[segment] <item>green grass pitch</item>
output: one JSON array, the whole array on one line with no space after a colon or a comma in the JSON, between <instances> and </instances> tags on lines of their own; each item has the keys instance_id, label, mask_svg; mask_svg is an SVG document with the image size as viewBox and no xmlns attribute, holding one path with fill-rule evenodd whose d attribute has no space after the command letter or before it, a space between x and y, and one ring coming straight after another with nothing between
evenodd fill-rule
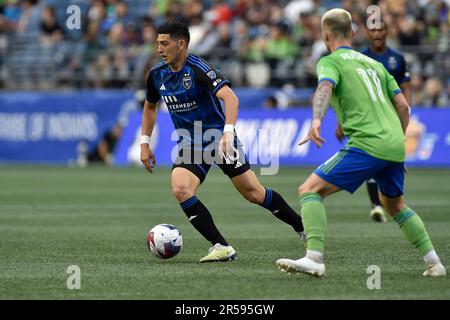
<instances>
[{"instance_id":1,"label":"green grass pitch","mask_svg":"<svg viewBox=\"0 0 450 320\"><path fill-rule=\"evenodd\" d=\"M326 249L326 276L314 279L304 275L289 275L279 271L274 263L279 257L300 258L304 255L305 248L290 227L277 220L267 211L244 200L218 168L211 171L197 196L209 207L219 228L238 253L238 259L231 263L199 264L198 259L206 254L210 245L191 226L171 194L169 169L157 168L155 174L149 175L141 168L125 168L91 167L86 169L42 166L1 166L0 171L0 299L224 299L450 299L450 277L437 279L423 278L424 265L418 253L403 237L396 223L376 224L369 219L369 204L364 185L353 196L343 192L326 199L328 222ZM428 170L411 168L407 177L406 190L408 204L422 216L444 265L450 268L450 170ZM146 246L146 234L151 227L160 223L172 223L183 232L184 246L179 255L169 260L159 260L148 253ZM296 195L297 186L307 177L311 169L282 168L277 176L261 176L262 183L281 193L295 209L300 210ZM69 265L79 265L81 272L81 290L69 290L65 284L69 275L65 272ZM369 275L366 270L372 264L381 268L381 289L369 290L366 285Z\"/></svg>"}]
</instances>

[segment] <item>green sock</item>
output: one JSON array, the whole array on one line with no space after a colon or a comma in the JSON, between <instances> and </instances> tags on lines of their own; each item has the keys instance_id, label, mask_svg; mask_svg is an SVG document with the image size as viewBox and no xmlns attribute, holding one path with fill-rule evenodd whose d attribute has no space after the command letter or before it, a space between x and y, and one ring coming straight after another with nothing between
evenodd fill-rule
<instances>
[{"instance_id":1,"label":"green sock","mask_svg":"<svg viewBox=\"0 0 450 320\"><path fill-rule=\"evenodd\" d=\"M424 256L429 252L434 249L432 243L421 218L413 210L406 206L401 210L394 216L394 220L398 223L406 239L414 245L418 249L422 256Z\"/></svg>"},{"instance_id":2,"label":"green sock","mask_svg":"<svg viewBox=\"0 0 450 320\"><path fill-rule=\"evenodd\" d=\"M324 249L325 233L327 221L326 220L326 213L324 205L323 205L321 196L317 193L309 192L307 193L303 193L300 197L301 209L301 213L303 221L304 228L308 238L307 243L307 249L310 250L323 252Z\"/></svg>"}]
</instances>

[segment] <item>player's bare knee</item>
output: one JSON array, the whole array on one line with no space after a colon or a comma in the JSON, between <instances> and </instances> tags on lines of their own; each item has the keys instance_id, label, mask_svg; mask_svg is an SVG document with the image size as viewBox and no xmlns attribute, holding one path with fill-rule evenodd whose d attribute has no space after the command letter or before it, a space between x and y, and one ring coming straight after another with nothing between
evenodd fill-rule
<instances>
[{"instance_id":1,"label":"player's bare knee","mask_svg":"<svg viewBox=\"0 0 450 320\"><path fill-rule=\"evenodd\" d=\"M405 203L402 197L400 198L389 198L385 196L381 195L380 199L383 207L389 214L392 217L404 208L406 204Z\"/></svg>"},{"instance_id":2,"label":"player's bare knee","mask_svg":"<svg viewBox=\"0 0 450 320\"><path fill-rule=\"evenodd\" d=\"M324 199L331 194L330 190L329 189L321 188L320 186L304 185L306 184L302 185L298 188L298 196L301 196L302 194L309 193L315 193L319 194L322 199Z\"/></svg>"},{"instance_id":3,"label":"player's bare knee","mask_svg":"<svg viewBox=\"0 0 450 320\"><path fill-rule=\"evenodd\" d=\"M256 190L252 190L244 193L244 195L245 199L252 203L256 204L260 204L264 202L264 194L259 194L261 193Z\"/></svg>"},{"instance_id":4,"label":"player's bare knee","mask_svg":"<svg viewBox=\"0 0 450 320\"><path fill-rule=\"evenodd\" d=\"M299 196L300 196L305 193L310 192L315 192L310 186L306 184L303 184L299 186L297 192Z\"/></svg>"},{"instance_id":5,"label":"player's bare knee","mask_svg":"<svg viewBox=\"0 0 450 320\"><path fill-rule=\"evenodd\" d=\"M187 200L193 196L194 194L194 192L187 187L189 186L183 185L176 185L172 187L172 190L173 194L179 202L182 202Z\"/></svg>"},{"instance_id":6,"label":"player's bare knee","mask_svg":"<svg viewBox=\"0 0 450 320\"><path fill-rule=\"evenodd\" d=\"M405 207L405 203L403 201L399 202L401 201L397 202L393 205L392 210L393 214L391 214L392 216L399 212Z\"/></svg>"},{"instance_id":7,"label":"player's bare knee","mask_svg":"<svg viewBox=\"0 0 450 320\"><path fill-rule=\"evenodd\" d=\"M387 206L383 206L383 207L391 217L393 217L403 208L396 206L389 205Z\"/></svg>"}]
</instances>

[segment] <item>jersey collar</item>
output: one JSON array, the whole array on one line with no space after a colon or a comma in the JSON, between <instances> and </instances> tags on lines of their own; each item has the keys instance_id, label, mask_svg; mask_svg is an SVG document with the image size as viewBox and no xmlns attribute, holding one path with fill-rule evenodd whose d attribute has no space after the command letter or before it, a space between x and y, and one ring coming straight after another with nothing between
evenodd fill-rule
<instances>
[{"instance_id":1,"label":"jersey collar","mask_svg":"<svg viewBox=\"0 0 450 320\"><path fill-rule=\"evenodd\" d=\"M380 54L376 53L369 45L369 49L368 47L369 50L373 55L381 57L387 54L389 50L390 49L386 46L384 51Z\"/></svg>"},{"instance_id":2,"label":"jersey collar","mask_svg":"<svg viewBox=\"0 0 450 320\"><path fill-rule=\"evenodd\" d=\"M353 50L353 48L349 46L340 46L336 48L336 50L341 49L349 49Z\"/></svg>"}]
</instances>

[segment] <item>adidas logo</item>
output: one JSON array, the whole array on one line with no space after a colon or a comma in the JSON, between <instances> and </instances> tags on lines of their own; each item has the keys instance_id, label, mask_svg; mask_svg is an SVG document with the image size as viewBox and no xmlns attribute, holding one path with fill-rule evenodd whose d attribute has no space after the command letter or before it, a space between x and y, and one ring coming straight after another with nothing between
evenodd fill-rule
<instances>
[{"instance_id":1,"label":"adidas logo","mask_svg":"<svg viewBox=\"0 0 450 320\"><path fill-rule=\"evenodd\" d=\"M238 168L242 166L243 164L241 162L237 161L235 167L233 168Z\"/></svg>"},{"instance_id":2,"label":"adidas logo","mask_svg":"<svg viewBox=\"0 0 450 320\"><path fill-rule=\"evenodd\" d=\"M162 84L159 89L160 90L162 91L167 89L165 87L164 85L165 84Z\"/></svg>"}]
</instances>

